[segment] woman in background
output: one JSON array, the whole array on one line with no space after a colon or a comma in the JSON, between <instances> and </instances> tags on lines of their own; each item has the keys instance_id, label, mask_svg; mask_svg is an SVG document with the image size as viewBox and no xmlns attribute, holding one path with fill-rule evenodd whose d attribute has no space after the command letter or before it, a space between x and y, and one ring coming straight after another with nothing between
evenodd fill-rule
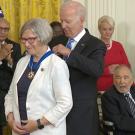
<instances>
[{"instance_id":1,"label":"woman in background","mask_svg":"<svg viewBox=\"0 0 135 135\"><path fill-rule=\"evenodd\" d=\"M61 23L57 21L54 21L50 23L51 28L52 26L53 33L53 37L51 41L49 42L49 46L51 49L55 46L59 44L64 44L62 45L66 46L68 39L65 35L62 27ZM62 57L61 55L60 57Z\"/></svg>"},{"instance_id":2,"label":"woman in background","mask_svg":"<svg viewBox=\"0 0 135 135\"><path fill-rule=\"evenodd\" d=\"M57 37L61 35L64 35L64 33L61 23L57 21L54 21L49 24L51 25L53 32L53 37Z\"/></svg>"},{"instance_id":3,"label":"woman in background","mask_svg":"<svg viewBox=\"0 0 135 135\"><path fill-rule=\"evenodd\" d=\"M7 118L8 123L12 129L13 133L12 135L21 135L19 134L28 135L66 135L66 124L65 119L72 106L72 102L71 89L69 81L69 73L68 68L65 62L53 53L48 46L48 42L51 40L53 33L51 27L45 19L32 19L25 23L21 29L20 33L20 37L21 41L25 46L28 53L27 55L20 59L17 65L13 79L8 93L5 98L5 111Z\"/></svg>"},{"instance_id":4,"label":"woman in background","mask_svg":"<svg viewBox=\"0 0 135 135\"><path fill-rule=\"evenodd\" d=\"M130 66L128 59L124 50L123 45L119 42L112 40L112 35L114 31L115 23L112 17L108 16L102 16L98 21L98 27L101 37L101 39L105 44L107 48L107 50L106 54L104 58L104 72L100 78L98 79L97 84L97 88L100 93L102 93L112 86L113 82L113 78L112 77L115 67L116 67L121 64L124 64Z\"/></svg>"}]
</instances>

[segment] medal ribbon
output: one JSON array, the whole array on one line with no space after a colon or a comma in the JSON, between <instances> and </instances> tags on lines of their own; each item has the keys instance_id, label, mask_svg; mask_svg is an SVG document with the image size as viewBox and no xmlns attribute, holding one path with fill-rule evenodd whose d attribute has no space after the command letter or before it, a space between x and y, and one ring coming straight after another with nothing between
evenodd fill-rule
<instances>
[{"instance_id":1,"label":"medal ribbon","mask_svg":"<svg viewBox=\"0 0 135 135\"><path fill-rule=\"evenodd\" d=\"M40 59L36 64L32 64L35 62L33 61L34 57L32 56L30 57L30 61L28 67L32 69L33 70L38 70L39 67L42 61L46 58L52 54L54 53L50 50L51 51L47 51Z\"/></svg>"}]
</instances>

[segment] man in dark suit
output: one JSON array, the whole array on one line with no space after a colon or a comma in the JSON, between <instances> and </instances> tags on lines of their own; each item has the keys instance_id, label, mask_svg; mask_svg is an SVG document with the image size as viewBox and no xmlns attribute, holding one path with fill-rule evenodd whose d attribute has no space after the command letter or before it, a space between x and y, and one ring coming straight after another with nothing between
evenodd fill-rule
<instances>
[{"instance_id":1,"label":"man in dark suit","mask_svg":"<svg viewBox=\"0 0 135 135\"><path fill-rule=\"evenodd\" d=\"M0 18L0 126L1 127L5 126L6 124L5 114L4 107L4 98L6 94L8 91L13 75L16 65L17 62L21 56L21 52L20 45L17 43L8 39L8 35L10 27L10 26L9 22L5 19L4 18ZM1 130L0 134L2 135L2 128Z\"/></svg>"},{"instance_id":2,"label":"man in dark suit","mask_svg":"<svg viewBox=\"0 0 135 135\"><path fill-rule=\"evenodd\" d=\"M73 1L69 1L65 3L61 6L60 13L60 17L62 25L63 28L66 36L69 37L69 41L72 45L71 49L67 48L69 44L67 46L67 47L60 45L54 47L53 50L55 53L63 55L64 59L66 56L66 61L68 65L70 74L70 80L73 98L73 107L67 118L67 135L98 135L98 115L96 99L97 92L96 87L96 82L98 77L102 74L103 70L103 59L106 49L104 43L89 33L88 30L83 27L83 24L85 20L85 7L81 4L79 2ZM73 39L71 43L71 38Z\"/></svg>"},{"instance_id":3,"label":"man in dark suit","mask_svg":"<svg viewBox=\"0 0 135 135\"><path fill-rule=\"evenodd\" d=\"M114 135L135 135L135 96L135 86L133 86L133 77L130 68L125 65L121 65L117 67L116 68L113 75L114 86L109 90L103 94L102 99L101 97L102 104L103 118L106 120L112 121L113 122L115 127L115 131ZM129 102L128 103L127 96L128 94L131 101ZM131 104L132 106L132 107L130 106Z\"/></svg>"}]
</instances>

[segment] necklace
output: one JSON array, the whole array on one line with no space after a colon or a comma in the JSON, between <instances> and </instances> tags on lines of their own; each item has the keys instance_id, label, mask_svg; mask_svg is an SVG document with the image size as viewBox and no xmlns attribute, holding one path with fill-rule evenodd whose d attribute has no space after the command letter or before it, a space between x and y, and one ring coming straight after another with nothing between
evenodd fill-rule
<instances>
[{"instance_id":1,"label":"necklace","mask_svg":"<svg viewBox=\"0 0 135 135\"><path fill-rule=\"evenodd\" d=\"M108 51L109 50L112 48L112 39L111 42L110 40L108 44L108 42L106 43L105 43Z\"/></svg>"},{"instance_id":2,"label":"necklace","mask_svg":"<svg viewBox=\"0 0 135 135\"><path fill-rule=\"evenodd\" d=\"M48 51L42 56L38 62L34 64L34 59L33 61L34 57L32 56L30 57L30 61L28 65L28 66L30 69L30 70L27 75L28 79L32 80L34 78L35 74L39 67L42 61L46 58L53 53L50 49L49 51Z\"/></svg>"}]
</instances>

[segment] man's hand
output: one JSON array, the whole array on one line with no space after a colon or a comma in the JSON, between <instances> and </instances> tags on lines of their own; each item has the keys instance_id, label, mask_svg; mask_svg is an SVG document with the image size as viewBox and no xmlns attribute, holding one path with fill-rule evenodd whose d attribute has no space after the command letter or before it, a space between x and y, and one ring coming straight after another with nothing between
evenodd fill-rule
<instances>
[{"instance_id":1,"label":"man's hand","mask_svg":"<svg viewBox=\"0 0 135 135\"><path fill-rule=\"evenodd\" d=\"M69 56L71 52L71 50L70 49L65 47L64 45L60 44L56 45L55 48L54 46L52 50L56 53L54 54L65 56Z\"/></svg>"}]
</instances>

